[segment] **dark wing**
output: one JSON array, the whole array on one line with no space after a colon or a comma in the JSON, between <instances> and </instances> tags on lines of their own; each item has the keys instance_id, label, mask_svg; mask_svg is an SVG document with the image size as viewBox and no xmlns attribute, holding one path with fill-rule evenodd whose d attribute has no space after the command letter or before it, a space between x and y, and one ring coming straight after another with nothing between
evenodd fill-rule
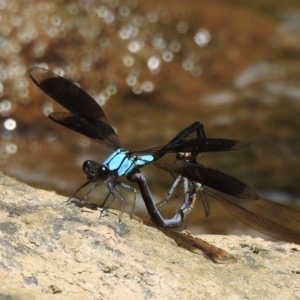
<instances>
[{"instance_id":1,"label":"dark wing","mask_svg":"<svg viewBox=\"0 0 300 300\"><path fill-rule=\"evenodd\" d=\"M251 146L251 144L245 142L229 139L222 139L206 138L203 126L200 122L194 122L186 128L177 134L170 142L163 146L132 152L135 153L148 153L155 154L155 161L167 153L189 152L193 152L193 155L202 153L203 152L216 152L236 150L244 148ZM191 139L186 140L186 136L187 137L194 132L198 133L197 134L197 138Z\"/></svg>"},{"instance_id":2,"label":"dark wing","mask_svg":"<svg viewBox=\"0 0 300 300\"><path fill-rule=\"evenodd\" d=\"M30 71L30 76L33 81L40 89L64 107L71 112L67 120L61 115L57 113L52 114L50 118L56 122L71 129L76 131L76 123L71 126L71 122L81 120L80 131L77 132L84 134L113 149L119 148L120 146L117 136L113 128L109 124L104 112L94 99L74 83L48 70L41 68L32 68ZM69 117L73 114L73 118Z\"/></svg>"},{"instance_id":3,"label":"dark wing","mask_svg":"<svg viewBox=\"0 0 300 300\"><path fill-rule=\"evenodd\" d=\"M192 139L186 140L179 142L175 145L172 148L172 152L178 153L179 152L187 152L191 151L192 148L194 152L200 153L209 152L221 152L228 151L237 150L249 147L251 146L251 144L246 142L229 139L211 138L205 138L204 140Z\"/></svg>"},{"instance_id":4,"label":"dark wing","mask_svg":"<svg viewBox=\"0 0 300 300\"><path fill-rule=\"evenodd\" d=\"M206 195L210 196L218 200L224 207L228 211L247 225L252 228L276 239L300 244L300 211L282 204L272 201L262 197L255 201L242 201L238 198L227 195L218 191L207 188L204 191Z\"/></svg>"},{"instance_id":5,"label":"dark wing","mask_svg":"<svg viewBox=\"0 0 300 300\"><path fill-rule=\"evenodd\" d=\"M256 200L260 198L255 191L239 180L231 176L214 169L208 168L202 165L195 163L184 162L180 164L166 164L154 163L155 166L168 172L172 174L180 174L185 177L193 181L201 183L205 187L209 187L216 190L239 198L251 200Z\"/></svg>"},{"instance_id":6,"label":"dark wing","mask_svg":"<svg viewBox=\"0 0 300 300\"><path fill-rule=\"evenodd\" d=\"M115 149L115 145L110 142L114 139L115 133L110 125L102 122L101 129L101 137L98 133L99 129L84 119L69 112L54 112L50 113L48 117L53 121L68 128L86 136L102 144L107 147ZM102 134L107 138L103 139Z\"/></svg>"},{"instance_id":7,"label":"dark wing","mask_svg":"<svg viewBox=\"0 0 300 300\"><path fill-rule=\"evenodd\" d=\"M178 153L179 152L191 152L196 155L202 152L213 152L224 151L235 150L250 146L249 143L242 142L234 140L222 139L216 139L206 138L203 125L198 121L193 123L184 129L180 132L168 143L164 146L157 152L157 156L160 157L168 152ZM196 132L198 138L194 139L185 140L191 133Z\"/></svg>"},{"instance_id":8,"label":"dark wing","mask_svg":"<svg viewBox=\"0 0 300 300\"><path fill-rule=\"evenodd\" d=\"M209 152L223 152L244 149L242 148L247 148L251 146L251 144L246 142L229 139L209 138L205 138L205 140L201 141L197 139L191 139L180 141L171 147L167 148L164 146L160 146L144 150L134 151L130 153L149 153L153 154L158 153L171 153L188 152L195 151L196 148L198 154ZM163 155L157 155L156 161Z\"/></svg>"}]
</instances>

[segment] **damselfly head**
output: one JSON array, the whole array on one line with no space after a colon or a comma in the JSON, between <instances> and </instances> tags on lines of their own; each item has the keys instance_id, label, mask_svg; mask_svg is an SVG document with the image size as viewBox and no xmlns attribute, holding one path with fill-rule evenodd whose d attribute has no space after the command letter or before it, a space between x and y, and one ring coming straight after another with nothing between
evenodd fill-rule
<instances>
[{"instance_id":1,"label":"damselfly head","mask_svg":"<svg viewBox=\"0 0 300 300\"><path fill-rule=\"evenodd\" d=\"M179 161L186 159L190 157L191 157L191 152L178 152L176 155L176 160Z\"/></svg>"},{"instance_id":2,"label":"damselfly head","mask_svg":"<svg viewBox=\"0 0 300 300\"><path fill-rule=\"evenodd\" d=\"M97 181L99 178L99 174L98 176L99 170L99 164L93 161L89 160L88 160L83 163L82 168L84 172L87 176L87 179L91 182Z\"/></svg>"},{"instance_id":3,"label":"damselfly head","mask_svg":"<svg viewBox=\"0 0 300 300\"><path fill-rule=\"evenodd\" d=\"M107 166L103 165L101 165L98 169L98 173L99 177L106 177L108 176L110 172Z\"/></svg>"}]
</instances>

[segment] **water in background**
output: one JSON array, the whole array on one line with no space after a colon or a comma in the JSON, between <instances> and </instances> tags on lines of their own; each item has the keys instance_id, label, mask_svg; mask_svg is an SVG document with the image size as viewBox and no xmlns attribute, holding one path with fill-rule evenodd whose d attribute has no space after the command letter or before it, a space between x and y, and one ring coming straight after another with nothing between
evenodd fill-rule
<instances>
[{"instance_id":1,"label":"water in background","mask_svg":"<svg viewBox=\"0 0 300 300\"><path fill-rule=\"evenodd\" d=\"M164 144L182 129L196 120L203 122L208 137L237 139L253 143L252 148L236 152L206 154L201 157L201 163L239 178L263 194L273 193L273 199L283 194L285 202L294 201L295 206L300 194L300 137L299 133L300 125L300 5L298 1L253 1L243 4L232 1L165 1L163 6L160 1L115 0L89 1L32 1L25 3L15 0L0 0L0 123L0 170L34 186L69 195L86 180L80 166L87 158L102 162L111 151L103 146L51 122L46 116L53 110L57 111L62 109L31 82L28 73L30 67L39 65L50 69L76 82L101 105L112 126L116 129L122 145L129 150L145 149ZM243 231L224 211L213 204L213 212L211 217L204 219L200 204L189 219L189 227L198 232L226 233L230 230ZM142 169L157 200L163 199L172 181L171 176L150 166ZM136 213L147 218L143 202L139 196ZM94 191L90 199L101 201L105 198L105 191ZM132 195L125 193L128 205L126 211L130 210Z\"/></svg>"}]
</instances>

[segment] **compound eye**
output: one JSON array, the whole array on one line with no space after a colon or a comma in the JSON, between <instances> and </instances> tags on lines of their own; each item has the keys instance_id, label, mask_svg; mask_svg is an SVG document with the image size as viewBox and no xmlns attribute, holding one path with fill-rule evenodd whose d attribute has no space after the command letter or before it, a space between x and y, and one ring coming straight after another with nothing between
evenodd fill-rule
<instances>
[{"instance_id":1,"label":"compound eye","mask_svg":"<svg viewBox=\"0 0 300 300\"><path fill-rule=\"evenodd\" d=\"M180 152L176 154L176 160L183 160L185 156L184 153Z\"/></svg>"},{"instance_id":2,"label":"compound eye","mask_svg":"<svg viewBox=\"0 0 300 300\"><path fill-rule=\"evenodd\" d=\"M107 166L103 165L101 165L98 170L98 173L101 175L108 175L109 174L109 170Z\"/></svg>"},{"instance_id":3,"label":"compound eye","mask_svg":"<svg viewBox=\"0 0 300 300\"><path fill-rule=\"evenodd\" d=\"M82 170L83 170L85 174L88 174L90 170L92 165L92 161L88 160L84 162L82 166Z\"/></svg>"}]
</instances>

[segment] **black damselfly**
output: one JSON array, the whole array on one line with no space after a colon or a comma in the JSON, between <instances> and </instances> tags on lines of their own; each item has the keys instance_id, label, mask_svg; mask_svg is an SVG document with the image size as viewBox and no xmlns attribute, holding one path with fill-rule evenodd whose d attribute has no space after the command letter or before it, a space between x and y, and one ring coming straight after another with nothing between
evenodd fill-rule
<instances>
[{"instance_id":1,"label":"black damselfly","mask_svg":"<svg viewBox=\"0 0 300 300\"><path fill-rule=\"evenodd\" d=\"M232 177L217 170L205 167L197 162L197 156L202 152L215 152L212 150L204 147L192 152L178 152L176 156L176 160L174 164L168 164L154 163L155 166L171 173L178 175L173 184L165 200L162 201L156 205L159 211L167 210L173 207L174 216L170 215L168 217L169 222L166 225L180 226L185 218L192 210L196 197L197 190L203 203L206 216L209 216L210 212L208 197L218 200L223 206L228 211L243 222L250 227L276 239L292 242L300 244L300 213L298 210L265 198L258 195L250 188L240 181ZM183 181L183 197L177 195L172 197L173 192L180 181ZM198 139L205 140L206 136L203 127L201 133L197 135Z\"/></svg>"}]
</instances>

